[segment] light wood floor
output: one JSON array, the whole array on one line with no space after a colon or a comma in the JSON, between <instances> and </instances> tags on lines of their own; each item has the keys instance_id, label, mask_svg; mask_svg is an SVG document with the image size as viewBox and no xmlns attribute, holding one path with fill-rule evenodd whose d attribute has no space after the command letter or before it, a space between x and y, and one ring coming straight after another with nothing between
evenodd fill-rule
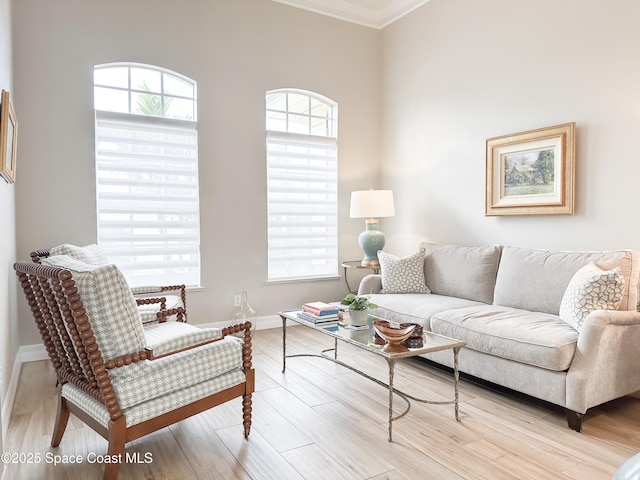
<instances>
[{"instance_id":1,"label":"light wood floor","mask_svg":"<svg viewBox=\"0 0 640 480\"><path fill-rule=\"evenodd\" d=\"M461 423L455 423L452 405L441 406L414 404L407 416L394 423L394 443L387 443L387 390L352 372L320 358L289 358L286 375L281 373L281 333L280 329L255 331L253 360L256 371L256 392L253 396L253 426L248 441L242 436L241 405L238 399L128 444L126 450L151 463L127 463L121 468L121 479L446 479L572 479L581 480L610 479L618 466L640 449L640 395L629 396L594 409L587 414L581 435L567 428L564 413L530 400L493 391L463 379L461 383ZM39 464L9 465L5 478L14 480L37 479L101 479L103 465L89 462L90 454L105 454L107 442L72 416L59 448L49 448L56 407L55 377L48 362L32 362L23 366L5 448L6 452L40 453L44 460ZM399 363L396 368L396 387L435 400L451 399L453 390L451 375L414 360ZM318 345L330 346L331 340L302 326L288 329L288 353L319 351ZM340 345L342 358L357 361L360 368L385 381L387 373L385 360L355 350L349 345ZM46 453L81 457L83 463L53 466L44 462Z\"/></svg>"}]
</instances>

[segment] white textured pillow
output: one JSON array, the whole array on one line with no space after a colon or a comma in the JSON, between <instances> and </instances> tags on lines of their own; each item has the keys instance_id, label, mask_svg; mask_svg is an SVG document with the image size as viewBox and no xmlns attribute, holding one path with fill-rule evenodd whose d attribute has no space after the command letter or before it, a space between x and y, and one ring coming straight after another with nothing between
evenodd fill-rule
<instances>
[{"instance_id":1,"label":"white textured pillow","mask_svg":"<svg viewBox=\"0 0 640 480\"><path fill-rule=\"evenodd\" d=\"M425 282L424 267L425 248L422 248L415 253L402 258L386 253L383 251L378 251L378 257L381 268L382 293L390 294L395 293L432 293Z\"/></svg>"},{"instance_id":2,"label":"white textured pillow","mask_svg":"<svg viewBox=\"0 0 640 480\"><path fill-rule=\"evenodd\" d=\"M561 302L559 313L561 319L579 331L581 330L584 320L592 311L600 309L615 310L619 307L623 295L624 285L624 279L619 266L611 270L603 271L591 261L575 273L566 289Z\"/></svg>"}]
</instances>

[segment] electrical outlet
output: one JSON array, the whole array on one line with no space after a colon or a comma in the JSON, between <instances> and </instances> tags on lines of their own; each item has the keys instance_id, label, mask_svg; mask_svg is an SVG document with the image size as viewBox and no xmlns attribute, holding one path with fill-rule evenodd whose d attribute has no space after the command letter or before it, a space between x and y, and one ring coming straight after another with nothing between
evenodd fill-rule
<instances>
[{"instance_id":1,"label":"electrical outlet","mask_svg":"<svg viewBox=\"0 0 640 480\"><path fill-rule=\"evenodd\" d=\"M238 307L241 305L242 299L242 295L240 294L235 294L234 297L234 307Z\"/></svg>"}]
</instances>

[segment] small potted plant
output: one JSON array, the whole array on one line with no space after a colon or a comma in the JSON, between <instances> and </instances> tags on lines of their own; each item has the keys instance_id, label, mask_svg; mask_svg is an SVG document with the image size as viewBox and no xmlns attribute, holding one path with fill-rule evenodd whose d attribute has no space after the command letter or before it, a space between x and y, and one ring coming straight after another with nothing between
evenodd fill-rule
<instances>
[{"instance_id":1,"label":"small potted plant","mask_svg":"<svg viewBox=\"0 0 640 480\"><path fill-rule=\"evenodd\" d=\"M348 293L340 303L348 307L350 319L350 323L355 326L363 326L367 324L368 314L368 310L377 308L377 305L371 302L367 296L359 296Z\"/></svg>"}]
</instances>

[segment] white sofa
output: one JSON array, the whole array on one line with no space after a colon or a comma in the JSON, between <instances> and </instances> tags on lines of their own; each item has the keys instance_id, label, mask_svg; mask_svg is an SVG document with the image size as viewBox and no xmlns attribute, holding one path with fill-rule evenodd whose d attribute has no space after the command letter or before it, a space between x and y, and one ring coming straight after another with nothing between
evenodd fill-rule
<instances>
[{"instance_id":1,"label":"white sofa","mask_svg":"<svg viewBox=\"0 0 640 480\"><path fill-rule=\"evenodd\" d=\"M360 283L358 294L369 296L378 307L374 314L394 321L419 323L428 330L467 342L459 357L460 371L566 408L569 427L581 431L583 416L589 408L640 390L640 315L637 311L640 252L633 250L598 252L572 252L539 250L509 246L470 247L449 245L421 244L424 249L424 280L431 293L385 293L382 289L385 272L384 262L381 275L367 275ZM588 314L580 326L570 325L558 315L567 286L576 282L574 275L591 261L604 271L618 267L624 280L619 286L617 310L597 309ZM424 356L430 360L451 367L453 362L450 352L437 352Z\"/></svg>"}]
</instances>

